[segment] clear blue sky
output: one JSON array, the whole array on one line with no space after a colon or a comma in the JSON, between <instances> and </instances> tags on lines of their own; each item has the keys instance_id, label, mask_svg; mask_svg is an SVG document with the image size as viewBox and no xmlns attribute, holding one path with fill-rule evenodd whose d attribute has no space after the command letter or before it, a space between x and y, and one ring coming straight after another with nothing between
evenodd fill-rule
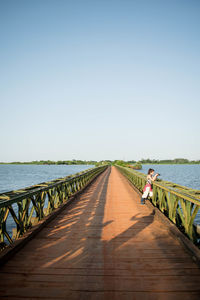
<instances>
[{"instance_id":1,"label":"clear blue sky","mask_svg":"<svg viewBox=\"0 0 200 300\"><path fill-rule=\"evenodd\" d=\"M200 159L200 122L199 118L200 108L200 0L145 0L98 1L36 0L0 0L0 109L1 113L0 124L0 161L23 161L49 159L53 160L76 159L126 159L156 158L160 159L182 157L193 159Z\"/></svg>"}]
</instances>

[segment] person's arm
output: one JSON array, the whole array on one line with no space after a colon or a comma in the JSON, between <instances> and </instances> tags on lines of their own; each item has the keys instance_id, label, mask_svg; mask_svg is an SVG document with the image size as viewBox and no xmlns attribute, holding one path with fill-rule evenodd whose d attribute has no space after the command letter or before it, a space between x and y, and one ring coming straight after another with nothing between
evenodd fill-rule
<instances>
[{"instance_id":1,"label":"person's arm","mask_svg":"<svg viewBox=\"0 0 200 300\"><path fill-rule=\"evenodd\" d=\"M155 181L157 179L158 175L159 174L155 174L154 176L147 175L149 176L147 177L151 179L151 181Z\"/></svg>"}]
</instances>

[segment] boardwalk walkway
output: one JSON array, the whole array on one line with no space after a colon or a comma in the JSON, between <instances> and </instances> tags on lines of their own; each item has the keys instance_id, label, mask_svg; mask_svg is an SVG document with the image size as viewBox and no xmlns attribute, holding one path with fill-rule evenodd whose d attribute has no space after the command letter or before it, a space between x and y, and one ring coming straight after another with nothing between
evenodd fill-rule
<instances>
[{"instance_id":1,"label":"boardwalk walkway","mask_svg":"<svg viewBox=\"0 0 200 300\"><path fill-rule=\"evenodd\" d=\"M168 235L167 231L154 217L146 206L140 206L139 197L121 174L114 167L100 175L96 181L65 210L45 228L1 269L0 282L0 299L96 299L127 299L180 299L185 300L200 299L200 270L175 239Z\"/></svg>"}]
</instances>

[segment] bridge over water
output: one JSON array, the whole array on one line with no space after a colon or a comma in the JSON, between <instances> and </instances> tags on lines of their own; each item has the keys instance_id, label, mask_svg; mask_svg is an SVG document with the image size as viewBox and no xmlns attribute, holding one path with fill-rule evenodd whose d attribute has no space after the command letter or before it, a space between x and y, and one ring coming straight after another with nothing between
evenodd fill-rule
<instances>
[{"instance_id":1,"label":"bridge over water","mask_svg":"<svg viewBox=\"0 0 200 300\"><path fill-rule=\"evenodd\" d=\"M30 241L1 267L0 284L0 299L7 299L128 299L200 299L200 270L198 265L181 245L179 240L170 234L168 226L158 218L156 210L152 205L140 205L140 194L132 187L128 181L119 171L116 167L108 167L104 172L97 176L93 182L68 205L63 207L59 214L50 222Z\"/></svg>"}]
</instances>

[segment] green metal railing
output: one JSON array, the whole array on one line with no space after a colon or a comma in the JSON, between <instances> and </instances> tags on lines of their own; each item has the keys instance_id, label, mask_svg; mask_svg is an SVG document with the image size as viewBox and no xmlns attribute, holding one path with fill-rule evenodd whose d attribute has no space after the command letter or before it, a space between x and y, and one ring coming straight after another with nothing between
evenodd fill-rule
<instances>
[{"instance_id":1,"label":"green metal railing","mask_svg":"<svg viewBox=\"0 0 200 300\"><path fill-rule=\"evenodd\" d=\"M0 247L1 249L12 243L21 236L34 225L35 225L42 219L47 216L57 208L63 204L74 194L85 186L107 168L107 165L87 170L67 177L57 179L49 182L45 182L23 189L0 194Z\"/></svg>"},{"instance_id":2,"label":"green metal railing","mask_svg":"<svg viewBox=\"0 0 200 300\"><path fill-rule=\"evenodd\" d=\"M153 196L150 200L154 206L158 207L160 210L162 212L183 232L196 244L200 241L199 229L199 225L195 223L195 219L200 207L199 191L188 189L179 185L159 180L153 182ZM142 193L144 187L146 183L146 175L144 174L126 167L119 166L115 165L121 173Z\"/></svg>"}]
</instances>

